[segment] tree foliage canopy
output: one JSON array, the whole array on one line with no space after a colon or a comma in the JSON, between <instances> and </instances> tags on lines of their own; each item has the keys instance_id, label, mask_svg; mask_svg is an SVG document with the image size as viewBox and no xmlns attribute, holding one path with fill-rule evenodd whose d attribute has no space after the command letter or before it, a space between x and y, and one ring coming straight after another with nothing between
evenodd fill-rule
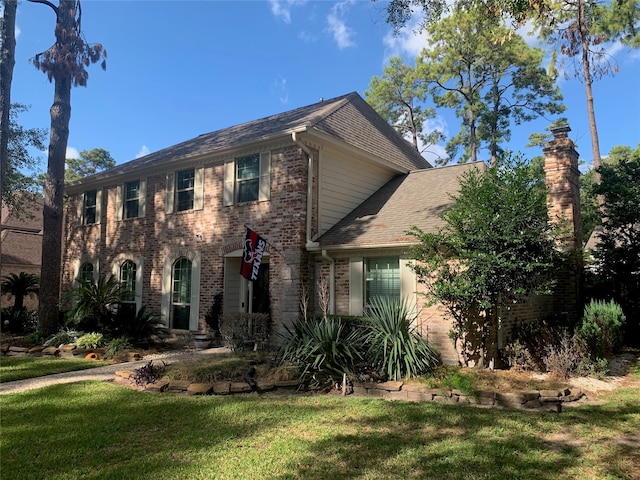
<instances>
[{"instance_id":1,"label":"tree foliage canopy","mask_svg":"<svg viewBox=\"0 0 640 480\"><path fill-rule=\"evenodd\" d=\"M485 342L489 331L497 325L500 309L521 300L527 295L548 293L554 283L550 271L559 254L555 246L556 228L549 222L546 203L546 192L541 178L533 176L530 166L518 158L506 158L494 166L469 171L461 177L459 193L452 196L453 204L441 217L446 223L438 233L426 233L415 227L409 232L420 242L412 249L413 267L421 284L425 285L428 299L432 304L441 303L452 317L455 338L465 341L466 333L477 332Z\"/></svg>"},{"instance_id":2,"label":"tree foliage canopy","mask_svg":"<svg viewBox=\"0 0 640 480\"><path fill-rule=\"evenodd\" d=\"M79 158L70 158L66 159L65 179L65 183L69 183L104 170L114 167L117 164L108 151L102 148L95 148L91 150L84 150L79 153Z\"/></svg>"}]
</instances>

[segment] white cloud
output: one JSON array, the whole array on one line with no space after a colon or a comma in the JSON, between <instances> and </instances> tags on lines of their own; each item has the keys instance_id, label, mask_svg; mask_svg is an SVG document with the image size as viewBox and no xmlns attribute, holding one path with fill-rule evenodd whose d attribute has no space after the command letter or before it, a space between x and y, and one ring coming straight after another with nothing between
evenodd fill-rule
<instances>
[{"instance_id":1,"label":"white cloud","mask_svg":"<svg viewBox=\"0 0 640 480\"><path fill-rule=\"evenodd\" d=\"M139 151L136 155L135 158L139 158L147 155L150 153L150 149L146 145L142 145L141 149Z\"/></svg>"},{"instance_id":2,"label":"white cloud","mask_svg":"<svg viewBox=\"0 0 640 480\"><path fill-rule=\"evenodd\" d=\"M287 85L287 79L279 75L273 82L271 86L271 89L274 94L277 95L281 103L286 104L288 103L288 97L289 93Z\"/></svg>"},{"instance_id":3,"label":"white cloud","mask_svg":"<svg viewBox=\"0 0 640 480\"><path fill-rule=\"evenodd\" d=\"M425 15L415 10L408 24L395 35L391 30L383 39L383 43L385 47L385 64L390 57L398 56L409 59L413 61L427 45L426 33L419 28Z\"/></svg>"},{"instance_id":4,"label":"white cloud","mask_svg":"<svg viewBox=\"0 0 640 480\"><path fill-rule=\"evenodd\" d=\"M355 34L354 30L347 26L344 17L348 11L349 6L353 3L353 0L347 0L345 1L336 3L331 9L330 13L327 17L328 29L340 49L343 49L356 46L356 42L352 38Z\"/></svg>"},{"instance_id":5,"label":"white cloud","mask_svg":"<svg viewBox=\"0 0 640 480\"><path fill-rule=\"evenodd\" d=\"M298 6L304 5L306 2L306 0L269 0L271 7L271 11L273 15L283 21L284 23L289 24L291 23L291 11L293 7Z\"/></svg>"},{"instance_id":6,"label":"white cloud","mask_svg":"<svg viewBox=\"0 0 640 480\"><path fill-rule=\"evenodd\" d=\"M20 28L16 25L15 30L15 39L17 40L21 33L21 32Z\"/></svg>"},{"instance_id":7,"label":"white cloud","mask_svg":"<svg viewBox=\"0 0 640 480\"><path fill-rule=\"evenodd\" d=\"M79 151L74 147L67 147L66 151L65 158L72 158L76 159L80 158Z\"/></svg>"}]
</instances>

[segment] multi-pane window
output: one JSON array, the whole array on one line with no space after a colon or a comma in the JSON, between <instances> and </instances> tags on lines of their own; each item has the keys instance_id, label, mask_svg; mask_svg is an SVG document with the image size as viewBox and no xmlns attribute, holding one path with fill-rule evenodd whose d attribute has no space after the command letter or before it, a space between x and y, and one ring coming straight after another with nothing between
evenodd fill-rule
<instances>
[{"instance_id":1,"label":"multi-pane window","mask_svg":"<svg viewBox=\"0 0 640 480\"><path fill-rule=\"evenodd\" d=\"M195 183L195 170L191 169L182 171L176 173L176 192L177 206L176 211L181 211L190 210L194 208L195 189L194 191Z\"/></svg>"},{"instance_id":2,"label":"multi-pane window","mask_svg":"<svg viewBox=\"0 0 640 480\"><path fill-rule=\"evenodd\" d=\"M400 299L400 269L398 257L380 257L376 258L370 258L366 259L365 268L365 299L367 307L371 304L371 300L375 297L385 297L395 299Z\"/></svg>"},{"instance_id":3,"label":"multi-pane window","mask_svg":"<svg viewBox=\"0 0 640 480\"><path fill-rule=\"evenodd\" d=\"M136 312L136 305L135 301L136 291L136 264L130 260L126 260L120 267L121 298L120 307L122 310L135 316Z\"/></svg>"},{"instance_id":4,"label":"multi-pane window","mask_svg":"<svg viewBox=\"0 0 640 480\"><path fill-rule=\"evenodd\" d=\"M125 183L124 208L124 219L135 218L139 217L141 188L140 180L130 181Z\"/></svg>"},{"instance_id":5,"label":"multi-pane window","mask_svg":"<svg viewBox=\"0 0 640 480\"><path fill-rule=\"evenodd\" d=\"M174 263L172 274L172 292L171 296L172 308L172 315L171 324L173 329L189 329L191 290L191 284L192 262L185 258L182 258Z\"/></svg>"},{"instance_id":6,"label":"multi-pane window","mask_svg":"<svg viewBox=\"0 0 640 480\"><path fill-rule=\"evenodd\" d=\"M236 158L236 177L237 203L255 201L259 200L260 172L260 154L257 153L252 155Z\"/></svg>"},{"instance_id":7,"label":"multi-pane window","mask_svg":"<svg viewBox=\"0 0 640 480\"><path fill-rule=\"evenodd\" d=\"M84 197L83 214L84 224L87 225L96 223L97 203L97 190L90 190L85 192Z\"/></svg>"},{"instance_id":8,"label":"multi-pane window","mask_svg":"<svg viewBox=\"0 0 640 480\"><path fill-rule=\"evenodd\" d=\"M90 263L85 263L80 266L79 276L78 280L82 283L93 283L94 279L94 266Z\"/></svg>"}]
</instances>

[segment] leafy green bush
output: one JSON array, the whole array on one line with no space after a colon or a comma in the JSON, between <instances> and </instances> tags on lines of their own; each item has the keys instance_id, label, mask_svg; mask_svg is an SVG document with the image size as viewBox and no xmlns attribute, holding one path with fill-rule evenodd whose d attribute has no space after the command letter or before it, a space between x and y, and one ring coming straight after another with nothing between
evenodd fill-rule
<instances>
[{"instance_id":1,"label":"leafy green bush","mask_svg":"<svg viewBox=\"0 0 640 480\"><path fill-rule=\"evenodd\" d=\"M58 332L48 339L44 344L46 346L50 346L59 347L60 345L73 344L75 343L80 334L78 331L70 329L64 328Z\"/></svg>"},{"instance_id":2,"label":"leafy green bush","mask_svg":"<svg viewBox=\"0 0 640 480\"><path fill-rule=\"evenodd\" d=\"M28 310L25 306L18 309L14 307L10 307L3 309L0 313L2 331L7 332L11 332L19 334L29 332L33 332L37 329L38 315L37 310Z\"/></svg>"},{"instance_id":3,"label":"leafy green bush","mask_svg":"<svg viewBox=\"0 0 640 480\"><path fill-rule=\"evenodd\" d=\"M161 324L155 314L146 310L146 306L142 306L135 316L128 315L122 312L118 312L114 319L113 327L110 332L115 336L120 337L125 336L135 346L145 347L153 342L153 337L161 337L167 334L168 330L165 326Z\"/></svg>"},{"instance_id":4,"label":"leafy green bush","mask_svg":"<svg viewBox=\"0 0 640 480\"><path fill-rule=\"evenodd\" d=\"M128 336L123 336L112 339L106 346L105 351L105 358L113 358L117 352L133 348L133 345L129 341Z\"/></svg>"},{"instance_id":5,"label":"leafy green bush","mask_svg":"<svg viewBox=\"0 0 640 480\"><path fill-rule=\"evenodd\" d=\"M114 314L122 296L123 291L120 283L113 275L108 278L100 276L97 282L87 281L80 281L77 287L69 291L62 299L66 302L70 302L73 306L67 313L69 325L84 331L108 331L112 326Z\"/></svg>"},{"instance_id":6,"label":"leafy green bush","mask_svg":"<svg viewBox=\"0 0 640 480\"><path fill-rule=\"evenodd\" d=\"M366 347L365 359L374 366L385 379L398 380L408 377L414 377L432 371L439 361L438 352L417 333L412 325L417 314L412 313L405 299L391 299L383 297L376 297L372 301L367 314L363 340Z\"/></svg>"},{"instance_id":7,"label":"leafy green bush","mask_svg":"<svg viewBox=\"0 0 640 480\"><path fill-rule=\"evenodd\" d=\"M90 349L98 348L104 344L103 335L102 333L92 332L93 333L86 334L79 337L75 342L77 348Z\"/></svg>"},{"instance_id":8,"label":"leafy green bush","mask_svg":"<svg viewBox=\"0 0 640 480\"><path fill-rule=\"evenodd\" d=\"M299 318L290 328L285 326L286 332L284 336L279 355L282 362L290 362L301 367L303 380L307 381L314 375L319 382L335 382L345 373L354 373L354 365L361 359L359 333L356 329L347 335L344 322L338 317L329 317L325 319Z\"/></svg>"},{"instance_id":9,"label":"leafy green bush","mask_svg":"<svg viewBox=\"0 0 640 480\"><path fill-rule=\"evenodd\" d=\"M621 307L613 301L607 302L600 300L592 300L585 308L582 322L576 332L577 336L584 342L587 352L592 360L607 359L622 346L623 338L623 326L626 319Z\"/></svg>"}]
</instances>

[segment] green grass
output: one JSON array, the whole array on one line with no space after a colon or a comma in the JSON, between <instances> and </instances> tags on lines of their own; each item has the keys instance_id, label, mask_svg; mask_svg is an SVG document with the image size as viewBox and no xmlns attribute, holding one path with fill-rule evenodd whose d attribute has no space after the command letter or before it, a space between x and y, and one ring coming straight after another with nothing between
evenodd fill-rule
<instances>
[{"instance_id":1,"label":"green grass","mask_svg":"<svg viewBox=\"0 0 640 480\"><path fill-rule=\"evenodd\" d=\"M199 396L143 393L106 383L88 382L69 385L58 385L23 393L0 396L2 419L0 461L1 476L12 480L45 478L49 480L196 479L404 479L534 479L633 478L640 463L640 450L637 445L640 428L640 388L626 388L607 395L605 405L584 405L561 414L513 411L429 403L387 402L380 399L330 396Z\"/></svg>"},{"instance_id":2,"label":"green grass","mask_svg":"<svg viewBox=\"0 0 640 480\"><path fill-rule=\"evenodd\" d=\"M102 361L78 359L72 359L36 357L18 357L0 356L0 383L8 382L43 376L53 374L93 368L110 364L106 361Z\"/></svg>"}]
</instances>

